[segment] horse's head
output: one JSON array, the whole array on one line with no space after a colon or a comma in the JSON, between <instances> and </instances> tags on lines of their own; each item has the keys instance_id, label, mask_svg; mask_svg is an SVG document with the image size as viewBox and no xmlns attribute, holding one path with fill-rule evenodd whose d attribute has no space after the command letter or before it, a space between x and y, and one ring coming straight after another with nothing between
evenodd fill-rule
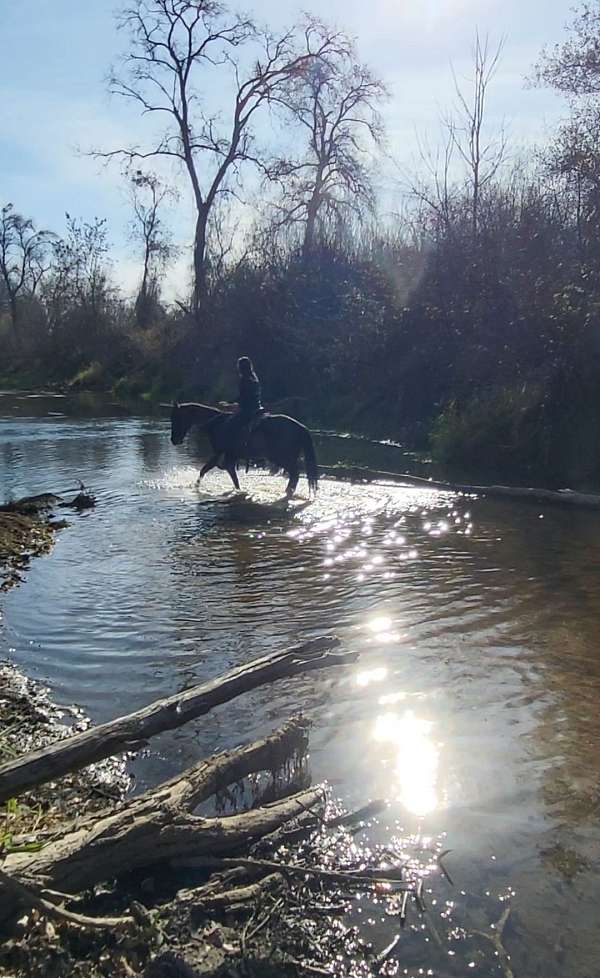
<instances>
[{"instance_id":1,"label":"horse's head","mask_svg":"<svg viewBox=\"0 0 600 978\"><path fill-rule=\"evenodd\" d=\"M191 427L195 425L202 429L207 427L209 423L220 416L227 417L220 410L210 406L192 402L181 404L174 400L171 411L171 440L174 445L181 445Z\"/></svg>"},{"instance_id":2,"label":"horse's head","mask_svg":"<svg viewBox=\"0 0 600 978\"><path fill-rule=\"evenodd\" d=\"M180 405L177 400L174 400L171 413L171 441L173 445L178 445L182 444L189 428L189 421L185 409L185 405Z\"/></svg>"}]
</instances>

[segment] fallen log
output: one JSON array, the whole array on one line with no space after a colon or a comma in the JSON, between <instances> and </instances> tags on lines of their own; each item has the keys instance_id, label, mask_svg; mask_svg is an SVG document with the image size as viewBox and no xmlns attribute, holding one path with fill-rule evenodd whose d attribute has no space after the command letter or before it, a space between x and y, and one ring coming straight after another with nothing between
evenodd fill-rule
<instances>
[{"instance_id":1,"label":"fallen log","mask_svg":"<svg viewBox=\"0 0 600 978\"><path fill-rule=\"evenodd\" d=\"M174 729L209 712L212 708L266 683L312 670L334 666L355 660L356 653L334 651L340 644L336 637L322 637L288 649L266 655L234 669L224 675L153 703L135 712L97 726L0 766L0 803L26 790L120 752L163 731Z\"/></svg>"},{"instance_id":2,"label":"fallen log","mask_svg":"<svg viewBox=\"0 0 600 978\"><path fill-rule=\"evenodd\" d=\"M320 474L336 479L354 482L393 482L401 485L473 495L482 495L490 497L519 499L536 503L547 503L563 506L572 506L591 509L600 509L600 494L576 492L568 489L552 490L543 488L494 485L475 485L433 480L408 474L372 469L360 466L351 467L335 465L333 466L320 466Z\"/></svg>"},{"instance_id":3,"label":"fallen log","mask_svg":"<svg viewBox=\"0 0 600 978\"><path fill-rule=\"evenodd\" d=\"M79 482L79 492L70 500L65 500L63 496L52 493L41 493L36 495L23 497L0 505L0 512L24 515L36 515L57 508L73 508L77 510L82 510L94 507L96 501L94 495L88 491L82 482Z\"/></svg>"},{"instance_id":4,"label":"fallen log","mask_svg":"<svg viewBox=\"0 0 600 978\"><path fill-rule=\"evenodd\" d=\"M247 846L315 806L322 805L322 790L309 789L270 804L238 814L224 817L203 817L191 814L192 810L216 792L252 773L276 769L292 756L302 754L307 746L308 722L299 718L288 721L280 730L246 747L217 754L196 764L178 776L123 804L103 817L94 816L64 830L37 853L13 853L6 857L4 867L12 876L16 874L26 886L29 879L40 885L69 893L87 889L99 882L115 878L123 873L184 856L205 856L234 851L240 846Z\"/></svg>"},{"instance_id":5,"label":"fallen log","mask_svg":"<svg viewBox=\"0 0 600 978\"><path fill-rule=\"evenodd\" d=\"M125 810L121 818L108 825L104 820L82 840L78 836L62 839L60 845L50 844L26 867L14 865L10 856L6 864L23 879L42 880L67 892L80 892L100 882L113 879L131 871L186 858L208 857L215 853L227 854L248 846L281 825L294 819L308 806L312 807L323 802L322 790L309 789L274 803L239 814L220 818L206 818L158 808L148 818L138 819Z\"/></svg>"}]
</instances>

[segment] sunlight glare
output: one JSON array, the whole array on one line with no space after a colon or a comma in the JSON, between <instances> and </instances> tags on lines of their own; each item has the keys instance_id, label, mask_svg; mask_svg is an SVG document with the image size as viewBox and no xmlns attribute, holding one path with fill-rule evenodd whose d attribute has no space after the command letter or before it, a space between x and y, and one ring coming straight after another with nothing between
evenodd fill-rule
<instances>
[{"instance_id":1,"label":"sunlight glare","mask_svg":"<svg viewBox=\"0 0 600 978\"><path fill-rule=\"evenodd\" d=\"M439 750L430 737L433 724L416 716L412 711L407 711L402 717L390 712L378 715L372 737L378 744L392 744L396 752L395 771L399 788L398 797L408 810L419 816L423 816L435 810L438 804L437 791L437 778L439 759Z\"/></svg>"},{"instance_id":2,"label":"sunlight glare","mask_svg":"<svg viewBox=\"0 0 600 978\"><path fill-rule=\"evenodd\" d=\"M358 686L365 687L374 682L380 682L384 680L388 674L388 669L385 667L379 667L369 670L363 670L356 675L356 682Z\"/></svg>"},{"instance_id":3,"label":"sunlight glare","mask_svg":"<svg viewBox=\"0 0 600 978\"><path fill-rule=\"evenodd\" d=\"M392 625L392 619L386 616L379 616L368 622L367 626L371 632L372 632L376 635L389 632Z\"/></svg>"}]
</instances>

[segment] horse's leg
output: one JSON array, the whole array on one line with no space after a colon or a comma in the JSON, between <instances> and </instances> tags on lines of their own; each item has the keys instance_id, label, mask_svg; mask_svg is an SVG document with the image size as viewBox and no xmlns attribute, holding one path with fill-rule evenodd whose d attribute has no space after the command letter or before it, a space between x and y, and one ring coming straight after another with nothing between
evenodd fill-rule
<instances>
[{"instance_id":1,"label":"horse's leg","mask_svg":"<svg viewBox=\"0 0 600 978\"><path fill-rule=\"evenodd\" d=\"M287 471L289 475L289 479L285 493L288 499L292 498L294 496L299 480L299 470L297 462L296 462L287 466Z\"/></svg>"},{"instance_id":2,"label":"horse's leg","mask_svg":"<svg viewBox=\"0 0 600 978\"><path fill-rule=\"evenodd\" d=\"M233 482L235 489L239 491L240 490L240 486L236 470L236 461L230 457L229 458L226 454L224 462L224 466L226 470L230 476Z\"/></svg>"},{"instance_id":3,"label":"horse's leg","mask_svg":"<svg viewBox=\"0 0 600 978\"><path fill-rule=\"evenodd\" d=\"M219 454L213 454L208 460L202 467L199 474L198 478L196 482L196 486L198 486L203 477L212 469L217 465L219 458Z\"/></svg>"}]
</instances>

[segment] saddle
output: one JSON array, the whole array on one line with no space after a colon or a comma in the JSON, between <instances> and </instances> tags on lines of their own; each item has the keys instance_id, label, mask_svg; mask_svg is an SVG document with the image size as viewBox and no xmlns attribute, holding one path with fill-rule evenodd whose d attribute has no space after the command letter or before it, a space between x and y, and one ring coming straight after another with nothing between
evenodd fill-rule
<instances>
[{"instance_id":1,"label":"saddle","mask_svg":"<svg viewBox=\"0 0 600 978\"><path fill-rule=\"evenodd\" d=\"M263 409L251 418L247 425L247 431L249 435L253 433L266 418L269 417L269 412Z\"/></svg>"}]
</instances>

